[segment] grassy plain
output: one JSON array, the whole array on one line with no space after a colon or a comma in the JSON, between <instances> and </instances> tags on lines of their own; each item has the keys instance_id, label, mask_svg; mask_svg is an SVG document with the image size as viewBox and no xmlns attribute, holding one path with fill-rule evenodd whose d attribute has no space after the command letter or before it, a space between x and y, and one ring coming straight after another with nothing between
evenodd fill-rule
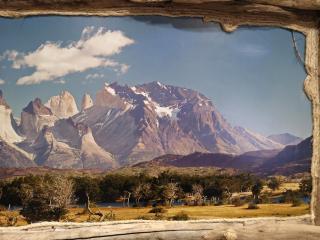
<instances>
[{"instance_id":1,"label":"grassy plain","mask_svg":"<svg viewBox=\"0 0 320 240\"><path fill-rule=\"evenodd\" d=\"M110 208L106 207L97 209L98 208L93 208L94 211L108 212L112 211L115 215L115 220L151 219L161 219L166 220L183 211L185 213L192 219L203 219L226 218L240 218L255 217L276 216L283 217L304 215L309 213L309 209L308 205L303 205L296 207L292 207L291 204L259 204L259 209L251 210L247 209L247 205L236 207L232 205L210 206L177 206L170 208L166 208L167 212L156 218L154 213L149 213L152 207L138 208ZM62 221L77 222L99 221L97 218L89 218L89 215L84 213L82 208L71 208L65 219ZM18 211L2 211L0 214L0 226L7 226L7 216L18 216L17 226L27 224L23 217L19 215Z\"/></svg>"}]
</instances>

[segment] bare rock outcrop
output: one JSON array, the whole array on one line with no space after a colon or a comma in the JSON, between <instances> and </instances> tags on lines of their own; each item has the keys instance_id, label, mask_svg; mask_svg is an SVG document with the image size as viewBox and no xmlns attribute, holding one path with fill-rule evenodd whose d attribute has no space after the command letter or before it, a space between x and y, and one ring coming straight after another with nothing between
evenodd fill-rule
<instances>
[{"instance_id":1,"label":"bare rock outcrop","mask_svg":"<svg viewBox=\"0 0 320 240\"><path fill-rule=\"evenodd\" d=\"M93 101L90 95L86 93L83 97L82 102L81 109L82 111L87 109L93 106Z\"/></svg>"},{"instance_id":2,"label":"bare rock outcrop","mask_svg":"<svg viewBox=\"0 0 320 240\"><path fill-rule=\"evenodd\" d=\"M23 110L21 114L21 122L20 127L21 131L26 137L28 141L33 141L38 135L44 126L53 126L55 121L57 120L57 117L53 115L52 111L47 107L43 105L41 99L37 98L36 99L30 102Z\"/></svg>"},{"instance_id":3,"label":"bare rock outcrop","mask_svg":"<svg viewBox=\"0 0 320 240\"><path fill-rule=\"evenodd\" d=\"M32 156L21 149L15 145L11 143L9 143L0 139L0 168L24 168L35 167L36 165L32 159Z\"/></svg>"},{"instance_id":4,"label":"bare rock outcrop","mask_svg":"<svg viewBox=\"0 0 320 240\"><path fill-rule=\"evenodd\" d=\"M117 163L112 155L97 145L91 131L91 129L81 124L76 124L70 119L59 119L53 127L44 127L32 145L32 147L35 153L35 161L38 165L61 169L66 169L70 168L77 169L111 169L117 167Z\"/></svg>"},{"instance_id":5,"label":"bare rock outcrop","mask_svg":"<svg viewBox=\"0 0 320 240\"><path fill-rule=\"evenodd\" d=\"M61 95L51 97L45 105L50 108L53 114L57 117L61 119L62 118L68 118L73 116L79 112L74 98L72 94L67 91L63 91L59 94Z\"/></svg>"},{"instance_id":6,"label":"bare rock outcrop","mask_svg":"<svg viewBox=\"0 0 320 240\"><path fill-rule=\"evenodd\" d=\"M90 128L85 128L83 134L81 138L81 159L83 163L83 168L88 169L110 169L118 167L118 165L111 153L105 151L104 149L97 145L93 136Z\"/></svg>"},{"instance_id":7,"label":"bare rock outcrop","mask_svg":"<svg viewBox=\"0 0 320 240\"><path fill-rule=\"evenodd\" d=\"M16 126L16 124L12 114L12 111L10 107L7 103L5 99L1 90L0 91L0 121L1 119L0 128L0 138L5 141L10 142L8 143L20 142L24 139L15 131L14 126Z\"/></svg>"}]
</instances>

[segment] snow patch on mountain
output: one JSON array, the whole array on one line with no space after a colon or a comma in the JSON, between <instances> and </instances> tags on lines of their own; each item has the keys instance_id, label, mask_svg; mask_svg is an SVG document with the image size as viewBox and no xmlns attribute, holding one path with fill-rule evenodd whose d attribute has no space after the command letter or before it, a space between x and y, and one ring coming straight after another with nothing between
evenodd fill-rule
<instances>
[{"instance_id":1,"label":"snow patch on mountain","mask_svg":"<svg viewBox=\"0 0 320 240\"><path fill-rule=\"evenodd\" d=\"M104 86L105 90L107 90L111 95L116 96L116 94L115 90L111 87L110 86L108 83L105 83L105 88Z\"/></svg>"},{"instance_id":2,"label":"snow patch on mountain","mask_svg":"<svg viewBox=\"0 0 320 240\"><path fill-rule=\"evenodd\" d=\"M173 119L173 120L177 120L178 118L177 116L180 110L180 109L173 106L165 107L160 106L160 105L155 103L155 110L157 114L160 118L163 117L169 117Z\"/></svg>"}]
</instances>

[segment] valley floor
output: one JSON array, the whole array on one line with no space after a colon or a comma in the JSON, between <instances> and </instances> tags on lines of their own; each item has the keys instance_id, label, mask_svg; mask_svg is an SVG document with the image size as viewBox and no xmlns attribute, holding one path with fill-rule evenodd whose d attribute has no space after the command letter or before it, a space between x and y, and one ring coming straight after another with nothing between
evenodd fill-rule
<instances>
[{"instance_id":1,"label":"valley floor","mask_svg":"<svg viewBox=\"0 0 320 240\"><path fill-rule=\"evenodd\" d=\"M283 217L298 216L306 214L309 214L310 210L308 205L303 204L297 207L292 207L291 204L259 204L259 209L247 209L247 205L236 207L232 205L210 206L177 206L170 208L166 208L166 212L157 216L153 213L149 213L152 207L136 208L118 208L104 207L99 209L95 208L91 209L95 212L99 210L104 213L108 213L112 212L115 216L115 220L137 220L141 219L150 220L168 220L174 216L182 212L188 215L188 217L192 220L224 218L246 218L259 217L274 216ZM74 222L79 223L91 221L94 222L99 220L98 217L93 217L89 218L89 214L83 213L83 208L71 208L65 219L62 221L69 222ZM2 211L0 214L0 226L6 226L8 217L13 216L18 216L17 226L26 225L26 221L19 215L18 211Z\"/></svg>"}]
</instances>

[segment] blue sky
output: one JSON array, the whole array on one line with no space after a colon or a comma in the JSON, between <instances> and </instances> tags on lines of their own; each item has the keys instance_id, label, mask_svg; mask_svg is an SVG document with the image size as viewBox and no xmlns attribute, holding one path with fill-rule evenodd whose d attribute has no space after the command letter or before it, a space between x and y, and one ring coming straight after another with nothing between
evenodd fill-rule
<instances>
[{"instance_id":1,"label":"blue sky","mask_svg":"<svg viewBox=\"0 0 320 240\"><path fill-rule=\"evenodd\" d=\"M96 91L103 86L104 81L110 82L117 81L123 84L133 85L147 82L156 81L198 90L210 98L218 109L231 124L246 127L266 135L287 132L303 137L311 136L311 106L302 89L305 76L304 70L295 57L291 40L291 33L283 29L255 28L241 28L233 33L226 33L220 30L218 25L211 23L204 24L200 19L173 19L161 17L112 17L107 18L93 17L36 17L23 19L0 19L0 78L4 83L0 85L16 116L20 115L21 110L32 98L39 97L45 102L51 95L56 95L62 90L69 90L79 102L86 91L94 97ZM304 39L302 35L296 35L302 52L304 47ZM98 37L109 44L100 44ZM116 43L111 42L113 37L118 37Z\"/></svg>"}]
</instances>

